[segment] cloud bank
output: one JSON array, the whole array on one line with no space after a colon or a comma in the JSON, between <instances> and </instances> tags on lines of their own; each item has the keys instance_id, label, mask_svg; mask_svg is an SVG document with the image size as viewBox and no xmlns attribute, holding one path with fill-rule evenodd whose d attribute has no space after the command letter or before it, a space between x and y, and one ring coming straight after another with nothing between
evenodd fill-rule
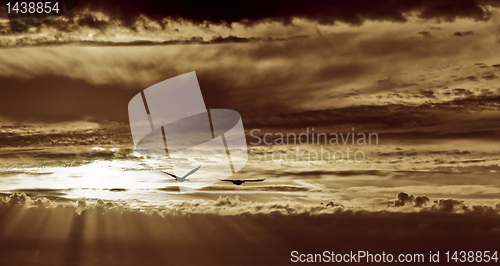
<instances>
[{"instance_id":1,"label":"cloud bank","mask_svg":"<svg viewBox=\"0 0 500 266\"><path fill-rule=\"evenodd\" d=\"M253 212L249 206L242 212L244 203L235 198L223 198L213 201L189 201L175 204L175 210L168 213L143 210L128 210L111 203L100 201L89 203L82 201L56 204L46 199L32 199L22 194L14 194L0 201L0 262L7 264L18 262L30 264L39 262L43 265L56 265L95 264L106 265L127 264L156 265L167 262L216 265L227 264L253 265L263 261L275 265L289 264L290 251L318 253L324 250L331 250L339 253L357 250L392 253L424 253L460 249L496 250L496 241L500 235L498 207L495 212L482 211L459 213L445 211L393 212L389 211L379 212L343 210L341 206L330 204L301 212L299 206L274 203L259 205L266 210ZM337 210L326 214L318 214L319 209ZM227 215L231 209L240 211L239 215ZM200 210L205 213L199 213L192 210ZM197 256L191 254L195 249Z\"/></svg>"}]
</instances>

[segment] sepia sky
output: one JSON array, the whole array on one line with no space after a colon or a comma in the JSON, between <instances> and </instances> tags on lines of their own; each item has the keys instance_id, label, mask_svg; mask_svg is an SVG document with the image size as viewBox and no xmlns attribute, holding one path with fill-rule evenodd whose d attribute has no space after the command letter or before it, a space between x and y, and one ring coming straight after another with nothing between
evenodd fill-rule
<instances>
[{"instance_id":1,"label":"sepia sky","mask_svg":"<svg viewBox=\"0 0 500 266\"><path fill-rule=\"evenodd\" d=\"M4 8L0 8L0 214L0 259L10 264L24 257L26 264L37 262L47 265L107 264L112 265L157 265L169 262L216 265L227 263L284 265L292 249L304 252L367 250L411 252L437 250L498 250L500 193L500 1L486 0L266 1L108 1L86 0L56 20L13 34ZM196 73L207 109L229 108L240 112L250 153L247 164L232 179L267 179L260 183L248 183L238 186L221 181L190 193L179 193L176 181L157 170L173 170L169 163L136 154L129 127L128 105L132 97L156 83L192 71ZM377 133L379 141L375 145L278 144L279 134L313 132L318 133ZM347 148L366 154L364 162L312 160L308 153L342 152ZM270 145L252 143L266 135ZM294 154L307 150L308 154L301 162ZM273 160L289 153L294 160Z\"/></svg>"},{"instance_id":2,"label":"sepia sky","mask_svg":"<svg viewBox=\"0 0 500 266\"><path fill-rule=\"evenodd\" d=\"M366 148L369 160L363 165L336 166L338 170L409 171L408 176L421 174L411 171L435 171L444 179L442 172L481 173L493 179L498 167L499 98L500 59L497 52L500 41L500 10L496 1L348 1L290 1L286 3L249 2L231 3L223 1L203 4L186 1L150 4L131 1L83 1L67 14L52 21L22 32L12 33L4 9L0 15L0 118L4 125L3 134L18 136L2 142L9 147L26 147L73 145L76 155L95 145L122 145L131 151L127 105L131 98L144 89L165 79L195 70L207 108L224 108L236 110L241 114L247 134L253 129L260 129L259 134L270 132L303 132L308 128L316 128L316 132L374 132L380 134L380 146ZM272 166L249 162L246 173L265 173ZM26 156L18 152L5 153L6 166L17 165L9 156ZM331 166L317 166L311 170L329 171ZM468 185L488 185L473 178ZM274 151L285 150L289 147L263 147ZM108 155L97 154L102 159Z\"/></svg>"}]
</instances>

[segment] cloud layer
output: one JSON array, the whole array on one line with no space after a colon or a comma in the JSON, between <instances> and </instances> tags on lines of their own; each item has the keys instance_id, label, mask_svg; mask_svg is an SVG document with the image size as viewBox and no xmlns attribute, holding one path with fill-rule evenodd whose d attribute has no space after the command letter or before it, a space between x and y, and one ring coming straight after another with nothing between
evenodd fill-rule
<instances>
[{"instance_id":1,"label":"cloud layer","mask_svg":"<svg viewBox=\"0 0 500 266\"><path fill-rule=\"evenodd\" d=\"M274 265L288 263L292 251L297 250L302 253L321 253L325 250L341 253L360 250L391 253L424 253L451 250L472 249L489 250L498 248L494 245L500 234L498 210L454 213L446 209L442 211L398 212L378 212L345 210L332 203L303 212L298 205L274 203L259 205L247 205L247 211L243 211L242 202L235 198L221 198L215 201L193 201L174 204L171 212L129 210L113 204L100 201L89 203L82 202L56 203L43 198L34 200L22 194L16 194L3 199L0 203L0 234L1 238L0 261L9 264L16 262L30 264L42 260L42 265L73 265L81 263L111 265L127 263L131 264L152 265L174 261L180 263L199 264L208 262L216 265L237 263L241 265L253 265L263 260ZM317 213L321 209L335 210L326 214ZM249 215L249 210L260 208L255 215Z\"/></svg>"}]
</instances>

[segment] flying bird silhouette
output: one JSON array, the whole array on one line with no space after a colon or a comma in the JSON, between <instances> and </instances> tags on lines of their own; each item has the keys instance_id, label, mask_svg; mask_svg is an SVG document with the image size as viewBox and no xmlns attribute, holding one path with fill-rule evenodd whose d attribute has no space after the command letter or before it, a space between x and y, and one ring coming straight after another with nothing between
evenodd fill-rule
<instances>
[{"instance_id":1,"label":"flying bird silhouette","mask_svg":"<svg viewBox=\"0 0 500 266\"><path fill-rule=\"evenodd\" d=\"M261 182L265 180L265 179L246 180L227 180L219 179L217 180L231 182L235 185L239 185L238 186L246 182Z\"/></svg>"},{"instance_id":2,"label":"flying bird silhouette","mask_svg":"<svg viewBox=\"0 0 500 266\"><path fill-rule=\"evenodd\" d=\"M171 174L165 171L160 171L162 172L168 175L169 175L174 178L179 182L189 181L191 180L187 179L188 176L196 172L201 166L201 165L196 168L192 170L185 175L181 177L177 176L173 174Z\"/></svg>"}]
</instances>

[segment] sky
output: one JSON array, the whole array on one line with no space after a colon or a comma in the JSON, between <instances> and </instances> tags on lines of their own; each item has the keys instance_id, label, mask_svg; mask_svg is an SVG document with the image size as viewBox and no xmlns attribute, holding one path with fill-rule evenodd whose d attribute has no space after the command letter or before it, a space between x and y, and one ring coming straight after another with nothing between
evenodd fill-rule
<instances>
[{"instance_id":1,"label":"sky","mask_svg":"<svg viewBox=\"0 0 500 266\"><path fill-rule=\"evenodd\" d=\"M123 234L96 228L95 216L120 222L121 230L129 230L130 222L151 224L131 233L145 250L156 244L159 249L178 244L185 247L197 242L203 252L216 252L204 242L213 233L226 230L220 224L242 222L255 231L271 228L253 238L234 227L231 236L218 243L228 248L240 238L242 247L252 247L275 264L287 263L293 244L272 253L254 243L269 241L269 247L303 239L309 234L319 241L314 245L299 244L302 249L318 252L329 247L319 231L346 241L346 248L376 249L375 239L384 239L394 251L402 241L401 251L412 252L411 240L436 249L449 245L455 248L499 247L483 244L497 237L500 202L500 140L500 54L500 2L463 0L412 1L242 1L178 2L98 1L81 1L66 14L44 24L13 33L5 8L0 8L0 190L0 210L11 213L0 220L8 229L0 230L0 237L23 246L21 239L41 238L40 243L77 243L53 264L72 265L74 258L93 264L95 240L103 237L118 245L124 241ZM138 93L159 82L192 71L196 74L207 109L231 109L240 113L250 154L247 163L232 179L267 179L261 183L247 183L239 187L223 181L189 193L178 193L177 183L157 170L173 170L168 160L143 157L135 151L129 127L128 102ZM214 223L213 231L201 233L200 239L163 241L155 237L153 225L165 234L170 234L161 219L173 224L186 223L200 234L199 223ZM70 219L75 229L47 225L67 240L40 237L46 228L40 227L25 235L27 224L13 224L31 216L51 217L57 224ZM318 140L318 132L337 139L337 145L331 142L283 143L279 137L306 133ZM364 155L361 161L320 157L325 153L347 156L347 149ZM362 145L351 139L372 133L377 135L377 142ZM349 240L357 230L364 245ZM52 251L46 249L41 257L54 258ZM296 226L285 222L285 217L298 220ZM166 259L155 255L151 265ZM389 239L390 225L398 237ZM123 250L111 248L109 252L123 255ZM349 233L343 232L333 224L341 224ZM284 222L282 231L272 226ZM140 256L141 252L133 254L130 263ZM107 257L110 265L120 260ZM133 250L134 242L123 248Z\"/></svg>"}]
</instances>

